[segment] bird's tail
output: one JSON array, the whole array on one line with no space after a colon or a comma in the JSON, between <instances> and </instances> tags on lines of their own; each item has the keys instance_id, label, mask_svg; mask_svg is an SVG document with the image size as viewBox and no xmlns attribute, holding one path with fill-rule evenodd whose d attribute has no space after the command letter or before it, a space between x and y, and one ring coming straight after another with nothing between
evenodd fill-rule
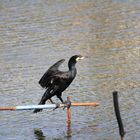
<instances>
[{"instance_id":1,"label":"bird's tail","mask_svg":"<svg viewBox=\"0 0 140 140\"><path fill-rule=\"evenodd\" d=\"M41 100L38 105L42 105L45 104L45 103L50 97L50 93L49 95L50 91L48 88L42 97ZM44 109L34 109L33 113L36 113L42 111Z\"/></svg>"}]
</instances>

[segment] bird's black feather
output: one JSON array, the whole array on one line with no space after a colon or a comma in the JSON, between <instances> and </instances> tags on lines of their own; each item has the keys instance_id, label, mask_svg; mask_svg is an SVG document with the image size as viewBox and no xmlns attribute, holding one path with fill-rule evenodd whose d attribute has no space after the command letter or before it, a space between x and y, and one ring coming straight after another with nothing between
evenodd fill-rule
<instances>
[{"instance_id":1,"label":"bird's black feather","mask_svg":"<svg viewBox=\"0 0 140 140\"><path fill-rule=\"evenodd\" d=\"M45 104L46 101L52 97L56 95L60 100L62 103L63 101L63 100L61 96L62 96L62 92L69 86L75 77L77 72L76 69L75 65L78 59L79 61L79 59L83 57L79 55L76 55L71 57L68 63L69 70L64 72L59 70L58 69L60 65L64 62L64 59L62 59L57 62L46 71L46 72L42 77L39 82L40 85L44 88L46 88L46 91L42 97L40 102L38 103L41 104ZM36 113L42 110L43 109L36 109L35 108L34 113Z\"/></svg>"},{"instance_id":2,"label":"bird's black feather","mask_svg":"<svg viewBox=\"0 0 140 140\"><path fill-rule=\"evenodd\" d=\"M59 66L66 60L64 59L62 59L57 62L47 70L40 80L39 83L43 88L47 88L48 85L51 79L51 76L57 73L58 72L60 71L58 70Z\"/></svg>"}]
</instances>

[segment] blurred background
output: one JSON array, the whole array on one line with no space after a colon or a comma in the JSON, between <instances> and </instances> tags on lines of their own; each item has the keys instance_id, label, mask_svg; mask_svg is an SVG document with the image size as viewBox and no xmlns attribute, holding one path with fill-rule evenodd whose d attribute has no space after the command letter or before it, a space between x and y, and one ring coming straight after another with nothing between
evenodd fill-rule
<instances>
[{"instance_id":1,"label":"blurred background","mask_svg":"<svg viewBox=\"0 0 140 140\"><path fill-rule=\"evenodd\" d=\"M71 55L80 54L88 57L77 64L78 73L76 78L67 90L63 94L63 98L70 96L72 102L92 102L96 101L100 102L100 106L96 108L92 107L82 107L72 108L72 123L71 125L72 137L67 137L67 116L66 111L59 109L55 111L49 110L43 110L43 112L34 115L31 111L16 111L18 112L4 111L0 111L0 140L61 140L65 139L72 140L119 140L118 126L114 112L112 96L112 91L116 90L119 91L119 98L121 114L126 132L126 140L140 140L140 119L139 115L140 109L140 4L138 0L78 0L74 1L60 0L49 1L43 0L31 0L21 1L17 0L11 1L10 0L0 1L0 2L0 67L1 71L0 76L0 106L9 106L37 104L45 91L39 86L38 81L47 69L59 59L66 58L60 70L68 70L67 63ZM52 98L58 103L59 101L56 97Z\"/></svg>"}]
</instances>

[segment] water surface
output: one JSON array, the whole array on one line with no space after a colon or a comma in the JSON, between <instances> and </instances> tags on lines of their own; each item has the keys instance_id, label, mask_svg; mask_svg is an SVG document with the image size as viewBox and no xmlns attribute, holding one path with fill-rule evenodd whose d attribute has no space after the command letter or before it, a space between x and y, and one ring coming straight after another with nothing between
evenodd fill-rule
<instances>
[{"instance_id":1,"label":"water surface","mask_svg":"<svg viewBox=\"0 0 140 140\"><path fill-rule=\"evenodd\" d=\"M0 79L0 106L11 106L20 105L37 104L45 91L39 86L38 81L46 70L59 59L65 58L66 60L61 69L67 71L67 62L70 57L75 54L81 54L88 57L77 64L78 73L76 78L69 88L63 93L63 98L70 96L72 101L84 102L88 102L96 101L100 102L100 106L96 108L92 107L82 107L72 108L72 112L71 137L67 137L66 111L59 109L55 111L45 109L42 113L34 114L30 111L19 111L15 112L7 111L0 112L0 140L54 140L58 139L81 140L119 140L118 127L114 113L112 98L112 91L119 90L119 97L121 112L126 132L126 140L140 140L140 119L139 115L140 99L140 41L140 6L139 1L102 0L100 1L94 0L82 1L84 0L70 1L39 1L34 1L30 0L24 1L0 1L0 66L1 70ZM53 99L57 102L60 101L54 97Z\"/></svg>"}]
</instances>

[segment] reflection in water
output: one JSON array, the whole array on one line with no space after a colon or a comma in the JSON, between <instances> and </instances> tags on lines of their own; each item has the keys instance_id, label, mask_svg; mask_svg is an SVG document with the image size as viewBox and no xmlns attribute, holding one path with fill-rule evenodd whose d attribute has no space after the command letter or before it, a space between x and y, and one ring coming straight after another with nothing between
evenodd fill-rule
<instances>
[{"instance_id":1,"label":"reflection in water","mask_svg":"<svg viewBox=\"0 0 140 140\"><path fill-rule=\"evenodd\" d=\"M36 128L35 127L34 132L35 139L40 140L46 140L47 139L42 130L38 128ZM65 139L67 140L71 140L72 136L72 134L71 123L68 123L67 128ZM62 138L56 138L59 140L64 139ZM55 138L50 138L55 140L57 139Z\"/></svg>"},{"instance_id":2,"label":"reflection in water","mask_svg":"<svg viewBox=\"0 0 140 140\"><path fill-rule=\"evenodd\" d=\"M45 137L41 129L34 129L34 134L36 139L39 140L45 140Z\"/></svg>"},{"instance_id":3,"label":"reflection in water","mask_svg":"<svg viewBox=\"0 0 140 140\"><path fill-rule=\"evenodd\" d=\"M68 122L67 129L67 140L70 140L72 136L72 134L71 123Z\"/></svg>"}]
</instances>

